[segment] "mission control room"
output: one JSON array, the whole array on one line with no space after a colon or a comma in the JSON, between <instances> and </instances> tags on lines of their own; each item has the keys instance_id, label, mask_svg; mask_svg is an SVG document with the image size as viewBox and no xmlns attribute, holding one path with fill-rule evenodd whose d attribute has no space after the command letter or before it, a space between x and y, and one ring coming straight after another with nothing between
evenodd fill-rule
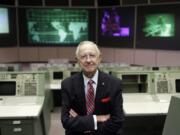
<instances>
[{"instance_id":1,"label":"mission control room","mask_svg":"<svg viewBox=\"0 0 180 135\"><path fill-rule=\"evenodd\" d=\"M101 53L102 59L98 66L98 71L103 72L113 78L117 78L121 81L122 93L122 110L124 114L124 118L121 131L118 135L180 135L180 35L180 30L179 26L180 22L180 0L28 0L0 0L0 135L72 135L66 124L64 126L61 118L63 110L61 107L69 104L63 100L62 88L63 80L76 75L82 71L82 66L75 54L77 45L82 41L91 41L97 45ZM93 115L95 131L79 132L85 135L100 135L96 131L98 128L97 117ZM70 110L69 117L78 117L77 113ZM89 59L93 59L93 56L87 55ZM83 99L76 99L77 103ZM110 125L107 129L112 129ZM88 126L88 123L83 125Z\"/></svg>"}]
</instances>

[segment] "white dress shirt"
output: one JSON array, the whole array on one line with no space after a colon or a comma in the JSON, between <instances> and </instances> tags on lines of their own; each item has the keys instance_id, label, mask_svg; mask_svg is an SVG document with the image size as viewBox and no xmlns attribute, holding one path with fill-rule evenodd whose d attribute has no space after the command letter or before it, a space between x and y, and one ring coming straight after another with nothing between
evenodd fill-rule
<instances>
[{"instance_id":1,"label":"white dress shirt","mask_svg":"<svg viewBox=\"0 0 180 135\"><path fill-rule=\"evenodd\" d=\"M86 77L83 73L84 82L85 90L85 96L87 94L88 86L88 84L89 80L93 80L94 84L93 82L94 94L94 99L96 95L96 90L98 81L98 77L99 71L97 70L95 74L92 78L90 78ZM97 120L96 115L93 115L94 121L94 125L95 125L94 129L97 130Z\"/></svg>"}]
</instances>

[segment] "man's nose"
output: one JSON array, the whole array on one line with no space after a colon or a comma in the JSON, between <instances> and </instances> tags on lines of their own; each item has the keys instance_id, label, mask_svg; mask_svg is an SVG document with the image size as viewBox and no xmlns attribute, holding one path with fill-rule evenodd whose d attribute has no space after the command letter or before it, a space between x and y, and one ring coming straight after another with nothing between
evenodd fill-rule
<instances>
[{"instance_id":1,"label":"man's nose","mask_svg":"<svg viewBox=\"0 0 180 135\"><path fill-rule=\"evenodd\" d=\"M90 55L87 55L86 60L88 61L92 60L91 59Z\"/></svg>"}]
</instances>

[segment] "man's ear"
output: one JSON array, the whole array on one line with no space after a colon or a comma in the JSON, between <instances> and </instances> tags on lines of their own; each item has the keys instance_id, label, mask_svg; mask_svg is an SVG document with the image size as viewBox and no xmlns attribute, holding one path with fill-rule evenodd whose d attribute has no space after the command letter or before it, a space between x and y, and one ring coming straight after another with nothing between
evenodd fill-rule
<instances>
[{"instance_id":1,"label":"man's ear","mask_svg":"<svg viewBox=\"0 0 180 135\"><path fill-rule=\"evenodd\" d=\"M76 63L79 63L78 58L76 56L75 59Z\"/></svg>"}]
</instances>

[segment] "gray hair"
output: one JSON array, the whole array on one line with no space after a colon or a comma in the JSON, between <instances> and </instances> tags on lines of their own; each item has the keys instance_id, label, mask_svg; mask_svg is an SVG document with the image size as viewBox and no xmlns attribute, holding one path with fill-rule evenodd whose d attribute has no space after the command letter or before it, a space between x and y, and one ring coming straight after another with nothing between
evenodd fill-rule
<instances>
[{"instance_id":1,"label":"gray hair","mask_svg":"<svg viewBox=\"0 0 180 135\"><path fill-rule=\"evenodd\" d=\"M99 56L101 54L100 50L97 45L98 44L93 43L95 42L89 41L84 41L80 42L76 49L76 50L75 54L78 59L80 47L84 45L88 45L93 46L96 50Z\"/></svg>"}]
</instances>

